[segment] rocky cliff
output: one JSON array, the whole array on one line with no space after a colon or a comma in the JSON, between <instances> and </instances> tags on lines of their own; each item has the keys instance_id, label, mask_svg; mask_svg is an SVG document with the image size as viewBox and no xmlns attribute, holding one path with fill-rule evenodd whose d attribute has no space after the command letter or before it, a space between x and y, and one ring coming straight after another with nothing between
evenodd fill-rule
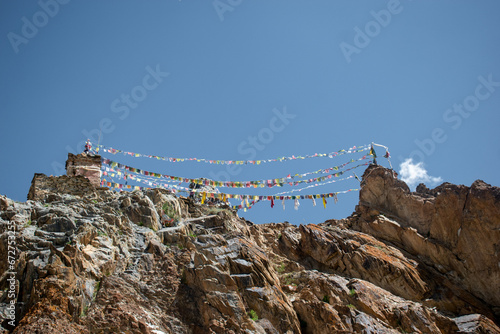
<instances>
[{"instance_id":1,"label":"rocky cliff","mask_svg":"<svg viewBox=\"0 0 500 334\"><path fill-rule=\"evenodd\" d=\"M369 166L363 177L359 204L350 218L322 223L296 226L286 223L257 225L239 218L236 213L225 207L201 205L158 189L118 193L94 186L83 176L48 177L38 174L34 178L28 201L22 204L0 196L0 287L3 292L0 298L0 316L3 320L0 332L27 333L418 333L500 333L500 189L476 180L471 187L444 184L430 191L422 184L414 193L390 170L377 166ZM12 244L16 250L12 268L6 258ZM15 304L16 323L10 321L13 310ZM11 238L12 226L16 228L15 239ZM10 293L15 288L15 299Z\"/></svg>"}]
</instances>

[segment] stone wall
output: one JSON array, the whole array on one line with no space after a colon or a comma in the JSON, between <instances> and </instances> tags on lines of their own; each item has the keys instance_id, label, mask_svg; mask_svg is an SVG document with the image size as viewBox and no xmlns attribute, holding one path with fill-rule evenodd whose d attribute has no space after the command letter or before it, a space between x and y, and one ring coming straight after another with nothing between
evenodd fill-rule
<instances>
[{"instance_id":1,"label":"stone wall","mask_svg":"<svg viewBox=\"0 0 500 334\"><path fill-rule=\"evenodd\" d=\"M76 155L68 152L68 158L66 162L66 166L67 176L76 176L80 175L86 177L94 186L98 187L100 183L101 156L97 155L91 156L83 153Z\"/></svg>"},{"instance_id":2,"label":"stone wall","mask_svg":"<svg viewBox=\"0 0 500 334\"><path fill-rule=\"evenodd\" d=\"M84 153L76 155L68 152L68 158L66 162L66 167L67 175L59 176L46 176L45 174L35 173L27 196L28 200L42 201L46 201L50 202L55 200L61 195L66 194L80 196L88 195L100 189L101 157L98 155L91 156Z\"/></svg>"},{"instance_id":3,"label":"stone wall","mask_svg":"<svg viewBox=\"0 0 500 334\"><path fill-rule=\"evenodd\" d=\"M59 176L46 176L45 174L35 173L27 196L28 200L32 200L45 202L49 202L59 200L61 195L66 194L80 196L84 196L93 193L96 189L89 179L81 175L70 177L65 175Z\"/></svg>"}]
</instances>

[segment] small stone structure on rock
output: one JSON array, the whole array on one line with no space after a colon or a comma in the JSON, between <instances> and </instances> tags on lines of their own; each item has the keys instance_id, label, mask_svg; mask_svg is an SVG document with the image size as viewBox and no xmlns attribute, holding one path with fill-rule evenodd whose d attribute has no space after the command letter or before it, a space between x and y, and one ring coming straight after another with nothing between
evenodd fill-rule
<instances>
[{"instance_id":1,"label":"small stone structure on rock","mask_svg":"<svg viewBox=\"0 0 500 334\"><path fill-rule=\"evenodd\" d=\"M81 175L89 179L92 184L97 187L101 186L100 185L101 167L101 156L97 155L90 155L83 153L76 155L68 152L68 158L66 162L66 166L67 176L76 176Z\"/></svg>"},{"instance_id":2,"label":"small stone structure on rock","mask_svg":"<svg viewBox=\"0 0 500 334\"><path fill-rule=\"evenodd\" d=\"M57 194L63 194L76 195L80 196L89 194L100 188L100 179L101 157L98 155L91 156L84 153L76 155L68 152L68 159L66 162L67 175L57 176L46 176L45 174L35 173L27 196L28 200L43 201L49 200Z\"/></svg>"},{"instance_id":3,"label":"small stone structure on rock","mask_svg":"<svg viewBox=\"0 0 500 334\"><path fill-rule=\"evenodd\" d=\"M44 202L46 201L50 202L54 200L60 200L59 195L64 194L79 196L84 196L93 193L96 189L88 179L80 175L75 177L69 177L65 175L59 176L47 176L41 173L35 173L31 183L27 198L29 200L40 201Z\"/></svg>"}]
</instances>

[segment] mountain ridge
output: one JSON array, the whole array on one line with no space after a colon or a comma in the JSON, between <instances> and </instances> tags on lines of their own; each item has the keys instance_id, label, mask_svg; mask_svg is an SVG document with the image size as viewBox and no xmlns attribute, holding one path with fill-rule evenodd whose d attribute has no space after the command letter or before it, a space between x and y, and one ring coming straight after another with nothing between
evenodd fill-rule
<instances>
[{"instance_id":1,"label":"mountain ridge","mask_svg":"<svg viewBox=\"0 0 500 334\"><path fill-rule=\"evenodd\" d=\"M500 306L500 279L500 189L478 180L469 187L445 183L431 190L421 184L414 193L392 170L370 164L362 177L359 203L351 216L343 219L296 226L285 222L256 225L239 217L236 212L221 204L208 205L158 189L116 193L98 186L83 175L51 177L35 173L26 203L18 203L0 195L0 253L7 254L9 249L9 226L16 226L16 250L15 270L10 270L7 262L0 263L0 314L4 320L0 332L27 333L204 333L409 333L499 333ZM16 326L9 326L9 272L14 272L16 281Z\"/></svg>"}]
</instances>

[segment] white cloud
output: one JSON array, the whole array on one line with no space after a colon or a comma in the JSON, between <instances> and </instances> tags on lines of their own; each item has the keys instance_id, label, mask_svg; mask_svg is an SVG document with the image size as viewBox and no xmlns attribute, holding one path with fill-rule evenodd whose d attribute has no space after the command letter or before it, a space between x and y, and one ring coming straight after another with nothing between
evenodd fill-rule
<instances>
[{"instance_id":1,"label":"white cloud","mask_svg":"<svg viewBox=\"0 0 500 334\"><path fill-rule=\"evenodd\" d=\"M415 164L411 158L407 158L404 162L400 164L400 170L399 174L402 180L413 190L419 183L423 183L429 186L434 186L443 181L441 177L436 177L430 176L424 166L423 162L419 162Z\"/></svg>"}]
</instances>

